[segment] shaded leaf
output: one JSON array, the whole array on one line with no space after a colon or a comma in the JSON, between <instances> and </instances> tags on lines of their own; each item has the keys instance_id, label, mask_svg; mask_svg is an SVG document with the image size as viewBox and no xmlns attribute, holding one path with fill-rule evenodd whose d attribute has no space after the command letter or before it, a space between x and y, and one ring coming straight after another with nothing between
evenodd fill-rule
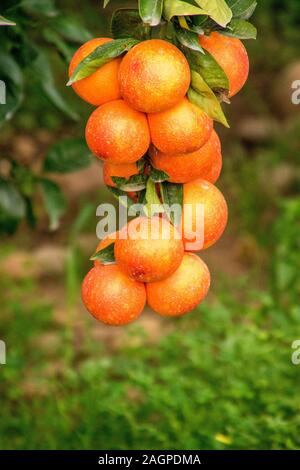
<instances>
[{"instance_id":1,"label":"shaded leaf","mask_svg":"<svg viewBox=\"0 0 300 470\"><path fill-rule=\"evenodd\" d=\"M1 209L0 212L0 234L11 235L13 235L17 230L20 223L20 219L12 218L4 214L4 213Z\"/></svg>"},{"instance_id":2,"label":"shaded leaf","mask_svg":"<svg viewBox=\"0 0 300 470\"><path fill-rule=\"evenodd\" d=\"M236 18L248 20L253 14L257 6L257 1L255 0L227 0L227 2L232 11L234 19L235 18Z\"/></svg>"},{"instance_id":3,"label":"shaded leaf","mask_svg":"<svg viewBox=\"0 0 300 470\"><path fill-rule=\"evenodd\" d=\"M34 13L38 15L42 15L48 17L53 17L57 15L58 13L54 0L23 0L21 4L22 8L27 11L31 13Z\"/></svg>"},{"instance_id":4,"label":"shaded leaf","mask_svg":"<svg viewBox=\"0 0 300 470\"><path fill-rule=\"evenodd\" d=\"M2 179L0 179L0 208L2 213L7 217L14 219L19 219L23 218L26 214L26 206L25 201L18 189L10 182Z\"/></svg>"},{"instance_id":5,"label":"shaded leaf","mask_svg":"<svg viewBox=\"0 0 300 470\"><path fill-rule=\"evenodd\" d=\"M174 204L181 206L181 211L182 213L183 201L183 184L178 184L167 182L162 182L160 186L161 195L164 206L165 211L170 221L174 224L177 222L174 212L171 209Z\"/></svg>"},{"instance_id":6,"label":"shaded leaf","mask_svg":"<svg viewBox=\"0 0 300 470\"><path fill-rule=\"evenodd\" d=\"M139 42L138 40L131 38L123 39L117 39L104 44L98 47L82 61L80 63L76 68L67 84L69 86L74 83L93 74L97 70L102 66L110 61L126 52Z\"/></svg>"},{"instance_id":7,"label":"shaded leaf","mask_svg":"<svg viewBox=\"0 0 300 470\"><path fill-rule=\"evenodd\" d=\"M154 182L151 178L149 178L147 184L145 198L145 202L144 211L147 216L150 217L158 213L160 213L164 211L163 207L159 198L156 190L156 186Z\"/></svg>"},{"instance_id":8,"label":"shaded leaf","mask_svg":"<svg viewBox=\"0 0 300 470\"><path fill-rule=\"evenodd\" d=\"M11 119L23 100L23 76L21 70L16 62L12 58L11 56L3 52L0 52L0 68L1 72L0 91L0 126L7 120Z\"/></svg>"},{"instance_id":9,"label":"shaded leaf","mask_svg":"<svg viewBox=\"0 0 300 470\"><path fill-rule=\"evenodd\" d=\"M89 166L92 160L92 155L87 146L84 139L80 138L75 139L65 139L53 145L47 153L44 163L44 171L48 172L63 173L78 171Z\"/></svg>"},{"instance_id":10,"label":"shaded leaf","mask_svg":"<svg viewBox=\"0 0 300 470\"><path fill-rule=\"evenodd\" d=\"M54 45L57 49L60 52L67 62L70 62L74 54L74 48L72 47L65 41L64 40L59 33L54 30L50 28L45 28L43 31L43 35L47 42Z\"/></svg>"},{"instance_id":11,"label":"shaded leaf","mask_svg":"<svg viewBox=\"0 0 300 470\"><path fill-rule=\"evenodd\" d=\"M52 28L58 32L61 36L67 40L72 42L81 44L93 38L91 32L86 29L81 22L69 16L60 16L51 23Z\"/></svg>"},{"instance_id":12,"label":"shaded leaf","mask_svg":"<svg viewBox=\"0 0 300 470\"><path fill-rule=\"evenodd\" d=\"M194 0L202 9L206 10L209 16L218 24L225 28L232 18L232 12L225 0Z\"/></svg>"},{"instance_id":13,"label":"shaded leaf","mask_svg":"<svg viewBox=\"0 0 300 470\"><path fill-rule=\"evenodd\" d=\"M144 205L146 202L146 189L143 190L138 193L138 204L140 204Z\"/></svg>"},{"instance_id":14,"label":"shaded leaf","mask_svg":"<svg viewBox=\"0 0 300 470\"><path fill-rule=\"evenodd\" d=\"M163 0L139 0L139 12L141 19L142 17L143 22L151 26L156 26L160 23L162 14L163 6Z\"/></svg>"},{"instance_id":15,"label":"shaded leaf","mask_svg":"<svg viewBox=\"0 0 300 470\"><path fill-rule=\"evenodd\" d=\"M114 242L109 245L103 249L93 254L90 258L91 261L97 260L101 262L101 264L106 265L111 264L115 264L115 260L114 249L115 244Z\"/></svg>"},{"instance_id":16,"label":"shaded leaf","mask_svg":"<svg viewBox=\"0 0 300 470\"><path fill-rule=\"evenodd\" d=\"M164 5L163 14L167 21L169 21L175 16L180 16L201 15L206 15L209 13L203 9L181 0L165 0Z\"/></svg>"},{"instance_id":17,"label":"shaded leaf","mask_svg":"<svg viewBox=\"0 0 300 470\"><path fill-rule=\"evenodd\" d=\"M144 189L145 189L147 181L147 176L142 174L136 174L138 175L133 175L127 179L125 178L113 176L111 177L113 181L117 186L117 187L123 191L127 192L131 192L140 191Z\"/></svg>"},{"instance_id":18,"label":"shaded leaf","mask_svg":"<svg viewBox=\"0 0 300 470\"><path fill-rule=\"evenodd\" d=\"M35 43L29 39L30 38L25 35L21 33L18 37L18 42L14 50L14 59L18 64L21 70L26 67L31 65L38 55L38 50Z\"/></svg>"},{"instance_id":19,"label":"shaded leaf","mask_svg":"<svg viewBox=\"0 0 300 470\"><path fill-rule=\"evenodd\" d=\"M78 115L74 111L70 105L68 104L55 86L53 73L47 56L40 50L39 54L37 58L33 64L34 74L44 92L53 105L57 107L60 111L64 112L67 116L75 120L78 120Z\"/></svg>"},{"instance_id":20,"label":"shaded leaf","mask_svg":"<svg viewBox=\"0 0 300 470\"><path fill-rule=\"evenodd\" d=\"M77 215L75 220L72 224L70 230L70 239L77 242L77 238L84 229L89 229L91 222L93 219L95 211L94 204L90 202L89 203L85 202L81 209L79 211L78 215Z\"/></svg>"},{"instance_id":21,"label":"shaded leaf","mask_svg":"<svg viewBox=\"0 0 300 470\"><path fill-rule=\"evenodd\" d=\"M128 208L135 204L128 196L126 192L114 187L108 186L107 187L107 188L113 195L123 206L123 207ZM120 201L120 197L122 196L122 198Z\"/></svg>"},{"instance_id":22,"label":"shaded leaf","mask_svg":"<svg viewBox=\"0 0 300 470\"><path fill-rule=\"evenodd\" d=\"M147 39L147 29L142 21L137 9L119 9L114 12L112 17L111 24L111 30L114 38L126 38L133 37L139 39Z\"/></svg>"},{"instance_id":23,"label":"shaded leaf","mask_svg":"<svg viewBox=\"0 0 300 470\"><path fill-rule=\"evenodd\" d=\"M64 214L67 208L67 204L64 196L61 190L57 184L50 180L46 179L40 179L40 183L45 207L49 218L49 226L50 230L54 231L59 227L59 223L60 219Z\"/></svg>"},{"instance_id":24,"label":"shaded leaf","mask_svg":"<svg viewBox=\"0 0 300 470\"><path fill-rule=\"evenodd\" d=\"M221 31L221 33L225 35L230 37L237 38L245 40L250 39L256 39L257 35L257 31L256 27L247 21L240 19L233 19L225 30Z\"/></svg>"},{"instance_id":25,"label":"shaded leaf","mask_svg":"<svg viewBox=\"0 0 300 470\"><path fill-rule=\"evenodd\" d=\"M35 186L36 178L34 174L31 169L23 165L19 164L15 161L12 161L11 164L12 165L11 172L11 176L14 181L19 189L23 196L30 197L34 194L35 190Z\"/></svg>"},{"instance_id":26,"label":"shaded leaf","mask_svg":"<svg viewBox=\"0 0 300 470\"><path fill-rule=\"evenodd\" d=\"M35 229L36 228L37 220L36 216L34 212L33 203L32 199L28 197L25 197L26 213L26 220L28 225L31 229Z\"/></svg>"},{"instance_id":27,"label":"shaded leaf","mask_svg":"<svg viewBox=\"0 0 300 470\"><path fill-rule=\"evenodd\" d=\"M214 90L229 90L229 81L224 71L208 51L205 51L205 54L200 53L184 47L183 51L186 56L192 70L199 72L209 87Z\"/></svg>"},{"instance_id":28,"label":"shaded leaf","mask_svg":"<svg viewBox=\"0 0 300 470\"><path fill-rule=\"evenodd\" d=\"M152 167L150 176L153 182L158 183L160 183L168 180L169 179L169 175L165 172L161 170L155 169L157 168L153 168Z\"/></svg>"},{"instance_id":29,"label":"shaded leaf","mask_svg":"<svg viewBox=\"0 0 300 470\"><path fill-rule=\"evenodd\" d=\"M16 24L16 23L0 15L0 26L15 26Z\"/></svg>"},{"instance_id":30,"label":"shaded leaf","mask_svg":"<svg viewBox=\"0 0 300 470\"><path fill-rule=\"evenodd\" d=\"M179 27L175 27L175 32L177 40L184 46L190 49L204 53L204 51L199 42L198 35L199 34Z\"/></svg>"},{"instance_id":31,"label":"shaded leaf","mask_svg":"<svg viewBox=\"0 0 300 470\"><path fill-rule=\"evenodd\" d=\"M178 20L179 26L183 29L187 29L185 30L191 31L198 34L198 35L203 34L204 34L204 31L202 27L196 24L194 24L193 19L202 18L206 18L206 16L198 17L196 16L192 17L192 19L188 17L180 16L179 18L178 16Z\"/></svg>"},{"instance_id":32,"label":"shaded leaf","mask_svg":"<svg viewBox=\"0 0 300 470\"><path fill-rule=\"evenodd\" d=\"M192 71L191 74L192 79L191 82L191 86L188 92L188 97L191 102L206 112L206 114L214 120L222 123L225 127L229 127L229 125L221 107L221 105L217 98L213 92L198 72Z\"/></svg>"},{"instance_id":33,"label":"shaded leaf","mask_svg":"<svg viewBox=\"0 0 300 470\"><path fill-rule=\"evenodd\" d=\"M139 173L143 174L145 170L146 164L147 166L147 162L146 158L142 157L144 158L139 159L136 163Z\"/></svg>"}]
</instances>

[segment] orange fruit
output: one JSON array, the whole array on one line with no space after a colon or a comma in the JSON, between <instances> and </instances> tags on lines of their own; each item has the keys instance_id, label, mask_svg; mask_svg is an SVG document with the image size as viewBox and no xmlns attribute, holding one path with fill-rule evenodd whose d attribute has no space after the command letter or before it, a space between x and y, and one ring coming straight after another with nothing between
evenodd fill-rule
<instances>
[{"instance_id":1,"label":"orange fruit","mask_svg":"<svg viewBox=\"0 0 300 470\"><path fill-rule=\"evenodd\" d=\"M73 84L72 87L77 94L84 100L93 105L98 106L110 101L116 100L121 97L118 79L118 73L122 58L117 58L104 65L91 75ZM69 79L80 62L96 49L99 46L111 41L113 39L105 38L95 38L82 45L75 53L69 65Z\"/></svg>"},{"instance_id":2,"label":"orange fruit","mask_svg":"<svg viewBox=\"0 0 300 470\"><path fill-rule=\"evenodd\" d=\"M189 65L185 57L179 49L171 43L158 39L153 39L142 42L131 49L123 59L119 71L119 78L121 94L124 99L130 106L139 111L150 113L163 111L173 106L185 96L190 84L190 70Z\"/></svg>"},{"instance_id":3,"label":"orange fruit","mask_svg":"<svg viewBox=\"0 0 300 470\"><path fill-rule=\"evenodd\" d=\"M103 105L98 108L91 114L86 127L86 141L91 151L99 158L116 164L133 163L140 159L148 150L150 143L150 135L146 115L132 109L122 100L117 100Z\"/></svg>"},{"instance_id":4,"label":"orange fruit","mask_svg":"<svg viewBox=\"0 0 300 470\"><path fill-rule=\"evenodd\" d=\"M112 176L118 177L122 177L127 179L131 177L133 175L135 175L139 173L136 163L121 164L117 164L106 162L105 162L103 166L103 176L104 182L107 186L116 187L116 184L112 181Z\"/></svg>"},{"instance_id":5,"label":"orange fruit","mask_svg":"<svg viewBox=\"0 0 300 470\"><path fill-rule=\"evenodd\" d=\"M173 183L186 183L201 178L213 183L217 181L221 172L222 164L221 143L217 134L214 129L207 143L197 151L185 154L165 154L152 147L150 153L153 166L157 169L166 172L169 176L169 181Z\"/></svg>"},{"instance_id":6,"label":"orange fruit","mask_svg":"<svg viewBox=\"0 0 300 470\"><path fill-rule=\"evenodd\" d=\"M249 74L249 60L247 52L243 44L239 39L227 37L216 32L212 32L209 36L199 35L199 42L202 47L209 52L223 69L229 80L230 87L229 96L232 97L240 91L246 82Z\"/></svg>"},{"instance_id":7,"label":"orange fruit","mask_svg":"<svg viewBox=\"0 0 300 470\"><path fill-rule=\"evenodd\" d=\"M115 244L115 257L118 264L123 271L131 278L141 282L151 282L163 279L172 274L180 265L184 251L182 242L176 229L166 220L157 216L151 218L143 217L139 217L129 222L129 224L122 229L119 237Z\"/></svg>"},{"instance_id":8,"label":"orange fruit","mask_svg":"<svg viewBox=\"0 0 300 470\"><path fill-rule=\"evenodd\" d=\"M140 283L128 278L120 269L117 265L97 265L91 269L84 279L82 286L82 300L87 310L98 320L109 325L116 326L128 324L137 319L142 312L144 308L146 300L146 293L144 284Z\"/></svg>"},{"instance_id":9,"label":"orange fruit","mask_svg":"<svg viewBox=\"0 0 300 470\"><path fill-rule=\"evenodd\" d=\"M199 251L207 248L214 244L222 235L226 227L228 216L228 209L224 197L217 187L207 181L200 179L183 185L183 238L186 251ZM200 209L198 214L196 208L197 207Z\"/></svg>"},{"instance_id":10,"label":"orange fruit","mask_svg":"<svg viewBox=\"0 0 300 470\"><path fill-rule=\"evenodd\" d=\"M210 284L210 273L205 263L194 254L185 253L182 262L177 270L169 278L156 282L146 284L147 298L148 305L157 313L163 316L174 317L181 316L193 310L206 296L209 290Z\"/></svg>"},{"instance_id":11,"label":"orange fruit","mask_svg":"<svg viewBox=\"0 0 300 470\"><path fill-rule=\"evenodd\" d=\"M169 110L159 113L149 114L148 118L152 142L157 149L164 153L169 154L188 153L197 151L207 142L211 134L213 127L213 122L202 110L184 98L179 103Z\"/></svg>"}]
</instances>

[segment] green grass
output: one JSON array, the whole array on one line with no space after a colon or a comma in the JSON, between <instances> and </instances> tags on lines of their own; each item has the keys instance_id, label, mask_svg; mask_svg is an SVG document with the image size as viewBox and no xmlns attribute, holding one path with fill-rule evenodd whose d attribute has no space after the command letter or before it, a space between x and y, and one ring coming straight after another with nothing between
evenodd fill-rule
<instances>
[{"instance_id":1,"label":"green grass","mask_svg":"<svg viewBox=\"0 0 300 470\"><path fill-rule=\"evenodd\" d=\"M90 339L88 328L71 363L65 356L64 330L55 332L61 336L62 342L52 358L32 346L32 340L53 327L51 308L39 301L21 302L25 290L34 297L34 286L25 282L15 286L13 299L7 300L8 315L0 322L10 324L6 338L8 350L8 364L1 367L1 398L0 445L1 449L136 449L140 448L207 449L231 448L238 449L294 449L300 447L300 438L296 430L300 424L298 387L299 381L299 368L291 363L291 344L299 335L299 307L287 306L286 310L279 310L269 295L256 292L247 292L247 283L239 286L243 293L243 301L234 300L233 292L223 291L217 302L204 304L197 312L176 322L175 329L153 346L144 346L145 335L136 324L128 329L129 345L111 354L105 345ZM22 385L27 375L36 377L43 389L42 395L27 396ZM52 359L62 361L63 369L59 377L49 379L43 371ZM227 445L218 441L225 437Z\"/></svg>"}]
</instances>

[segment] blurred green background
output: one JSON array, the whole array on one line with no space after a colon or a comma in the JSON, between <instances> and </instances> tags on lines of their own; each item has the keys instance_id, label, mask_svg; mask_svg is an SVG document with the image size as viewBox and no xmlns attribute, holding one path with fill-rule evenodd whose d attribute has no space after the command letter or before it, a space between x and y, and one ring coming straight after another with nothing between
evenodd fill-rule
<instances>
[{"instance_id":1,"label":"blurred green background","mask_svg":"<svg viewBox=\"0 0 300 470\"><path fill-rule=\"evenodd\" d=\"M167 320L147 311L136 324L123 328L110 328L99 324L85 312L80 299L80 283L89 266L88 258L96 246L96 205L112 197L101 183L101 163L90 160L83 147L80 152L83 169L72 173L53 172L52 162L69 150L76 160L80 143L91 107L83 103L65 86L68 58L80 43L93 36L108 35L109 16L116 5L128 5L135 2L111 2L104 15L100 1L82 2L77 12L72 1L24 1L20 11L17 1L2 0L0 13L17 21L17 27L1 27L0 38L19 67L10 91L16 98L22 72L24 101L10 121L2 123L0 130L0 179L9 173L19 187L23 199L19 213L8 216L4 198L1 202L0 290L1 294L0 337L7 345L7 365L0 365L0 449L298 449L300 445L299 366L291 364L292 342L300 338L300 195L300 106L291 105L292 82L300 79L300 17L298 1L290 0L261 0L253 20L259 31L258 40L246 43L252 66L247 87L225 109L231 124L230 131L217 126L223 140L224 173L218 183L229 203L230 219L224 239L203 254L212 272L212 288L207 300L193 313L179 320ZM65 212L59 229L51 232L44 205L52 228L56 227L60 213ZM8 71L0 53L0 78ZM40 182L50 176L53 185ZM25 214L31 228L23 219Z\"/></svg>"}]
</instances>

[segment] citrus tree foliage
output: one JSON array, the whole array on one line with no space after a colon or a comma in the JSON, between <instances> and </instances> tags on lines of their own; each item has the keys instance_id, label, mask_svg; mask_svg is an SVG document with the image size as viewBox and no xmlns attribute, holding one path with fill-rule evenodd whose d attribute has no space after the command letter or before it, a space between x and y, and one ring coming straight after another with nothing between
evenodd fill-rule
<instances>
[{"instance_id":1,"label":"citrus tree foliage","mask_svg":"<svg viewBox=\"0 0 300 470\"><path fill-rule=\"evenodd\" d=\"M140 41L151 38L163 38L174 43L185 55L190 65L192 78L188 96L190 101L201 108L213 119L228 127L228 122L222 108L222 102L229 102L229 81L224 71L209 53L201 48L197 36L215 31L228 36L243 39L252 39L256 37L256 29L249 21L257 5L256 0L137 0L135 8L125 8L117 10L112 15L111 32L115 41L99 46L77 66L69 80L68 85L90 75L100 67L111 60L124 54ZM0 10L0 78L7 84L7 104L0 107L0 126L13 117L15 113L22 104L26 88L26 79L34 80L41 91L59 110L71 119L77 119L76 114L57 89L47 49L49 45L68 63L78 45L90 39L91 35L82 24L62 14L54 0L2 0ZM12 164L9 176L0 180L0 224L12 231L25 216L32 226L35 221L32 199L35 192L40 188L50 220L50 228L58 228L60 218L67 206L59 186L47 178L47 172L65 172L78 170L89 164L90 156L82 140L60 141L47 155L41 175L32 174L29 168L20 167L17 163ZM140 193L139 200L145 203L146 211L156 200L153 184L160 183L161 193L174 195L169 203L180 201L182 188L178 185L170 191L167 175L151 169L148 181L144 177L144 168L140 167L140 175L127 181L121 178L116 181L117 188L111 189L117 198L137 186ZM104 0L103 7L113 6L114 0ZM19 200L18 210L14 207ZM147 158L144 163L149 166ZM29 70L30 74L23 73Z\"/></svg>"},{"instance_id":2,"label":"citrus tree foliage","mask_svg":"<svg viewBox=\"0 0 300 470\"><path fill-rule=\"evenodd\" d=\"M58 7L55 0L0 0L0 78L6 85L6 104L0 105L0 132L6 122L14 118L15 114L22 106L28 90L32 86L71 121L79 118L58 88L49 52L67 64L77 47L92 37L91 33L79 22L70 16L65 16ZM29 167L18 163L9 155L0 155L0 160L6 160L9 173L0 174L0 232L13 233L24 218L31 226L35 225L36 219L33 203L35 194L40 193L45 209L48 214L50 229L56 229L66 208L66 202L61 188L48 177L47 173L65 173L78 170L90 164L90 156L83 139L70 139L61 141L49 150L45 158L43 169L39 174L33 173Z\"/></svg>"}]
</instances>

